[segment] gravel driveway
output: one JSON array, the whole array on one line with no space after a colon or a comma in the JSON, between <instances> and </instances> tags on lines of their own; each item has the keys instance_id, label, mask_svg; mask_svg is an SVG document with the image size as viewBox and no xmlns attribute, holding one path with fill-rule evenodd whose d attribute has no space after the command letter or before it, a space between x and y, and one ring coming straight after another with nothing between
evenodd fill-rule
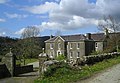
<instances>
[{"instance_id":1,"label":"gravel driveway","mask_svg":"<svg viewBox=\"0 0 120 83\"><path fill-rule=\"evenodd\" d=\"M38 79L38 73L39 75L38 71L34 72L33 72L22 74L17 77L12 77L8 78L0 79L0 83L34 83L34 81L37 77Z\"/></svg>"},{"instance_id":2,"label":"gravel driveway","mask_svg":"<svg viewBox=\"0 0 120 83\"><path fill-rule=\"evenodd\" d=\"M39 72L37 71L33 72L27 73L24 74L20 74L18 77L12 77L8 78L0 79L0 83L34 83L34 80L39 77ZM39 62L34 62L27 65L33 65L34 68L39 67Z\"/></svg>"},{"instance_id":3,"label":"gravel driveway","mask_svg":"<svg viewBox=\"0 0 120 83\"><path fill-rule=\"evenodd\" d=\"M117 65L116 65L109 69L104 71L89 78L81 81L76 83L120 83L120 64L119 64Z\"/></svg>"},{"instance_id":4,"label":"gravel driveway","mask_svg":"<svg viewBox=\"0 0 120 83\"><path fill-rule=\"evenodd\" d=\"M33 65L34 68L39 67L39 62L37 62L39 61L27 64L28 65Z\"/></svg>"}]
</instances>

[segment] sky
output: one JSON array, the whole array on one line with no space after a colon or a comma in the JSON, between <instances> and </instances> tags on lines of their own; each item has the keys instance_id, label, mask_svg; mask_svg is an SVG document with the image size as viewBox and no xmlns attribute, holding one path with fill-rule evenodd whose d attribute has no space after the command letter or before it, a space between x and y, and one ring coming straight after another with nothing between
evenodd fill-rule
<instances>
[{"instance_id":1,"label":"sky","mask_svg":"<svg viewBox=\"0 0 120 83\"><path fill-rule=\"evenodd\" d=\"M99 31L97 27L98 27L98 23L103 17L104 16L110 15L117 19L119 22L120 16L120 0L0 0L0 36L6 36L15 37L19 38L24 29L28 26L35 26L40 29L40 34L41 36L54 35L57 31L61 31L62 35L75 34L94 33L100 32Z\"/></svg>"}]
</instances>

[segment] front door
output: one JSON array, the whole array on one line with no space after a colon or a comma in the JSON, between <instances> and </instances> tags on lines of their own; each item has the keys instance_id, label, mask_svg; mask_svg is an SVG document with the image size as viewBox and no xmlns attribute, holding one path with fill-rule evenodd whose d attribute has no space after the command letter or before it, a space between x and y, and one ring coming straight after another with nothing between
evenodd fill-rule
<instances>
[{"instance_id":1,"label":"front door","mask_svg":"<svg viewBox=\"0 0 120 83\"><path fill-rule=\"evenodd\" d=\"M62 54L60 49L59 51L58 49L57 53L57 57L58 56Z\"/></svg>"}]
</instances>

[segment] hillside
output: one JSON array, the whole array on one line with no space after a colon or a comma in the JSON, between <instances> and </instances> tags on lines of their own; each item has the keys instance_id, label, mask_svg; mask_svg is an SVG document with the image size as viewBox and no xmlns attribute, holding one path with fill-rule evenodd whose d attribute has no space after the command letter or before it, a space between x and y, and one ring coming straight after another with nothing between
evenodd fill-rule
<instances>
[{"instance_id":1,"label":"hillside","mask_svg":"<svg viewBox=\"0 0 120 83\"><path fill-rule=\"evenodd\" d=\"M13 46L18 40L19 39L15 39L8 37L0 37L0 55L5 55L8 51L9 53L9 49L13 47Z\"/></svg>"},{"instance_id":2,"label":"hillside","mask_svg":"<svg viewBox=\"0 0 120 83\"><path fill-rule=\"evenodd\" d=\"M38 37L32 38L31 37L32 41L34 41L34 43L33 45L33 42L31 45L31 43L27 40L29 39L21 39L6 37L0 37L0 56L4 56L5 54L9 52L10 48L12 48L12 52L17 55L20 55L24 52L22 51L26 51L24 50L21 51L21 49L32 49L28 46L32 46L30 47L34 48L34 52L35 51L39 51L37 50L36 49L40 49L39 50L40 51L36 53L40 53L42 48L46 47L45 46L44 40L45 42L48 38L49 40L49 36L44 36L42 37ZM27 52L27 54L29 54L29 50L26 50ZM33 47L35 46L34 44L35 44L38 44L36 45L37 47Z\"/></svg>"}]
</instances>

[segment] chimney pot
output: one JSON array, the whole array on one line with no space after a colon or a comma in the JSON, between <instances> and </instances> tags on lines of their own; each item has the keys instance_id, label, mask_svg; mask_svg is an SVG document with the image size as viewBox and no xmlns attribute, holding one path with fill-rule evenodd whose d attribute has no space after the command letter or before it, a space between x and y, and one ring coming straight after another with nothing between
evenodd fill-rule
<instances>
[{"instance_id":1,"label":"chimney pot","mask_svg":"<svg viewBox=\"0 0 120 83\"><path fill-rule=\"evenodd\" d=\"M91 33L87 33L86 35L87 39L89 39L90 41L91 37Z\"/></svg>"}]
</instances>

